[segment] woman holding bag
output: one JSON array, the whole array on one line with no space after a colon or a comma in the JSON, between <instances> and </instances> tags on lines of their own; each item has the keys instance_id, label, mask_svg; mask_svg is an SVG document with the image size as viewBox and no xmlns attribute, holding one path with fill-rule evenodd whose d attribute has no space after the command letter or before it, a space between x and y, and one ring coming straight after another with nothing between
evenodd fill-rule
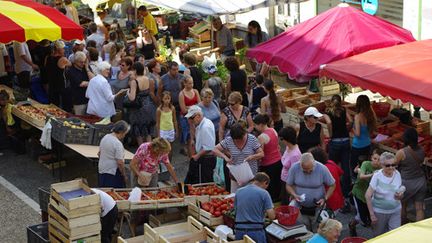
<instances>
[{"instance_id":1,"label":"woman holding bag","mask_svg":"<svg viewBox=\"0 0 432 243\"><path fill-rule=\"evenodd\" d=\"M132 160L130 165L133 172L135 176L136 180L134 184L147 187L157 187L158 179L158 167L159 163L163 163L166 167L171 176L177 184L178 180L174 169L170 163L168 155L171 150L171 146L169 142L165 139L161 138L155 138L150 142L144 143L139 147L134 156Z\"/></svg>"},{"instance_id":2,"label":"woman holding bag","mask_svg":"<svg viewBox=\"0 0 432 243\"><path fill-rule=\"evenodd\" d=\"M259 160L264 157L264 153L259 142L256 137L248 133L245 127L239 123L235 123L231 128L230 135L224 139L217 145L213 151L215 155L221 157L226 161L228 165L239 165L247 161L252 171L252 174L255 175L258 171ZM242 186L230 174L231 180L231 192L234 193L238 188ZM224 153L226 150L230 154L228 155Z\"/></svg>"}]
</instances>

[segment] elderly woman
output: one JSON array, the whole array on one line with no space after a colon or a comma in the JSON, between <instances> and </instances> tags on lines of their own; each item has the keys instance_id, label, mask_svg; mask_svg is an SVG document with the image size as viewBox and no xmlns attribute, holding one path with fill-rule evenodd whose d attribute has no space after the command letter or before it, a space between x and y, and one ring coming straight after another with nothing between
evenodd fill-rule
<instances>
[{"instance_id":1,"label":"elderly woman","mask_svg":"<svg viewBox=\"0 0 432 243\"><path fill-rule=\"evenodd\" d=\"M99 187L105 187L124 188L127 183L127 176L125 172L124 153L124 148L121 140L125 137L129 130L129 125L124 121L119 121L114 124L112 129L112 133L105 135L102 139L99 146L99 154L98 152L99 160L98 168L99 176Z\"/></svg>"},{"instance_id":2,"label":"elderly woman","mask_svg":"<svg viewBox=\"0 0 432 243\"><path fill-rule=\"evenodd\" d=\"M228 104L230 105L223 109L220 120L219 133L219 139L220 141L229 136L231 128L234 124L241 120L246 121L248 125L248 132L251 132L253 129L253 121L250 113L248 108L242 104L243 98L240 92L231 92L228 98Z\"/></svg>"},{"instance_id":3,"label":"elderly woman","mask_svg":"<svg viewBox=\"0 0 432 243\"><path fill-rule=\"evenodd\" d=\"M328 219L320 223L317 234L315 234L312 238L307 241L307 243L337 243L342 229L342 224L338 221L334 219Z\"/></svg>"},{"instance_id":4,"label":"elderly woman","mask_svg":"<svg viewBox=\"0 0 432 243\"><path fill-rule=\"evenodd\" d=\"M113 94L110 86L107 79L109 77L111 65L107 62L101 62L98 66L99 74L91 79L86 92L86 96L89 100L87 109L87 113L101 117L110 117L115 115L114 99L119 96L124 94L128 89L122 89L117 94Z\"/></svg>"},{"instance_id":5,"label":"elderly woman","mask_svg":"<svg viewBox=\"0 0 432 243\"><path fill-rule=\"evenodd\" d=\"M201 91L201 96L202 100L198 105L201 109L204 116L205 117L213 122L215 128L216 138L217 140L218 136L220 119L221 115L220 114L219 104L213 99L214 95L213 91L209 88L203 88Z\"/></svg>"},{"instance_id":6,"label":"elderly woman","mask_svg":"<svg viewBox=\"0 0 432 243\"><path fill-rule=\"evenodd\" d=\"M244 162L248 162L254 175L258 172L259 160L264 157L264 152L259 142L256 137L248 133L244 126L242 124L236 123L231 128L231 132L229 136L224 139L217 145L213 151L215 155L220 157L224 159L227 163L233 165L240 164ZM233 179L231 179L231 184L230 188L233 193L241 186ZM223 152L227 151L228 155Z\"/></svg>"},{"instance_id":7,"label":"elderly woman","mask_svg":"<svg viewBox=\"0 0 432 243\"><path fill-rule=\"evenodd\" d=\"M134 184L136 185L152 187L158 187L158 167L161 162L165 165L173 179L177 184L178 180L174 169L170 163L168 154L169 154L171 150L171 146L169 142L165 139L161 138L156 138L149 142L141 144L131 162L131 168L137 180Z\"/></svg>"},{"instance_id":8,"label":"elderly woman","mask_svg":"<svg viewBox=\"0 0 432 243\"><path fill-rule=\"evenodd\" d=\"M396 162L399 166L399 170L401 174L402 182L407 189L402 200L402 218L401 216L402 224L407 223L407 205L412 199L415 203L416 215L416 221L424 220L424 202L427 192L427 181L422 166L425 156L423 148L418 145L418 134L416 129L412 128L409 128L404 131L403 138L405 147L396 152Z\"/></svg>"},{"instance_id":9,"label":"elderly woman","mask_svg":"<svg viewBox=\"0 0 432 243\"><path fill-rule=\"evenodd\" d=\"M307 152L311 148L318 146L324 147L324 134L322 126L318 123L318 119L324 116L314 107L308 107L304 113L304 121L295 127L298 133L297 137L297 141L300 151L303 153Z\"/></svg>"},{"instance_id":10,"label":"elderly woman","mask_svg":"<svg viewBox=\"0 0 432 243\"><path fill-rule=\"evenodd\" d=\"M369 211L374 236L380 235L397 228L401 225L401 204L400 200L402 199L405 188L402 184L401 174L395 169L397 165L395 161L395 156L391 153L385 152L380 155L380 162L383 169L380 170L373 175L365 195L366 200Z\"/></svg>"},{"instance_id":11,"label":"elderly woman","mask_svg":"<svg viewBox=\"0 0 432 243\"><path fill-rule=\"evenodd\" d=\"M87 107L88 100L85 96L86 90L90 79L94 77L93 73L90 70L88 65L86 65L86 60L87 58L84 52L78 51L74 54L73 62L73 66L65 71L65 77L70 83L72 99L74 114L79 115L84 115Z\"/></svg>"}]
</instances>

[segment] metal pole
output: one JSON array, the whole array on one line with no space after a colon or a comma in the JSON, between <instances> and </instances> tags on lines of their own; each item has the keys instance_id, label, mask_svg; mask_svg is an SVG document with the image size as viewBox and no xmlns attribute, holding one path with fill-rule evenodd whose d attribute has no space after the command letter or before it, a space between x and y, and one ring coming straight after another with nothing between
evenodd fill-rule
<instances>
[{"instance_id":1,"label":"metal pole","mask_svg":"<svg viewBox=\"0 0 432 243\"><path fill-rule=\"evenodd\" d=\"M209 20L210 22L210 26L211 42L211 49L215 48L214 47L214 36L212 23L213 21L213 16L210 16Z\"/></svg>"}]
</instances>

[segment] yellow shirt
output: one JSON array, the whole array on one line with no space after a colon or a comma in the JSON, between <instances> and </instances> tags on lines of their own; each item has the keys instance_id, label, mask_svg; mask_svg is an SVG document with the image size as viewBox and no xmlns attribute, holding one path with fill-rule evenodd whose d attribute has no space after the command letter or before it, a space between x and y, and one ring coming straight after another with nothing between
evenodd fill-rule
<instances>
[{"instance_id":1,"label":"yellow shirt","mask_svg":"<svg viewBox=\"0 0 432 243\"><path fill-rule=\"evenodd\" d=\"M144 25L151 34L154 35L158 34L158 30L156 22L153 16L149 13L143 19L143 23Z\"/></svg>"},{"instance_id":2,"label":"yellow shirt","mask_svg":"<svg viewBox=\"0 0 432 243\"><path fill-rule=\"evenodd\" d=\"M161 111L160 122L160 130L165 131L169 131L174 130L174 127L172 113L173 115L172 111L167 112Z\"/></svg>"}]
</instances>

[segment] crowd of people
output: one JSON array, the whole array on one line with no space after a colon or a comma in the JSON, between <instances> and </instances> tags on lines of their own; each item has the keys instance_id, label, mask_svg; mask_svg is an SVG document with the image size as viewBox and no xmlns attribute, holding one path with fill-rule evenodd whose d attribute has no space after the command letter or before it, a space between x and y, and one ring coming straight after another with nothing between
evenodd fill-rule
<instances>
[{"instance_id":1,"label":"crowd of people","mask_svg":"<svg viewBox=\"0 0 432 243\"><path fill-rule=\"evenodd\" d=\"M308 242L337 242L342 225L331 218L317 225L316 217L323 207L335 212L348 213L355 207L357 214L349 224L351 235L356 236L356 225L360 223L373 229L375 237L407 222L407 205L412 199L415 203L416 221L424 218L424 199L427 191L426 182L421 166L425 153L418 144L418 135L416 129L407 129L403 136L406 146L395 155L372 148L371 135L376 126L376 117L367 96L361 95L357 99L355 117L351 117L343 106L340 95L334 95L324 114L313 107L307 108L302 121L292 126L284 126L282 115L286 110L284 103L275 91L275 84L265 76L265 68L257 64L252 83L235 57L231 33L218 17L212 21L217 33L219 47L210 51L219 53L230 75L225 85L217 74L216 64L199 71L197 63L200 56L184 50L181 62L160 63L154 58L159 55L158 32L153 18L144 6L137 9L143 20L136 43L127 43L118 23L114 23L109 31L101 24L105 13L99 13L99 19L89 24L88 35L84 41L67 42L13 43L13 57L18 89L29 91L31 84L31 72L38 70L50 103L78 116L91 115L102 118L120 115L124 118L113 125L112 132L101 139L99 157L99 186L121 188L127 186L157 187L159 168L165 167L175 182L180 182L172 165L173 142L177 140L181 143L180 152L190 159L185 183L213 182L215 169L219 157L223 160L225 189L236 194L236 238L240 239L245 233L260 243L266 238L263 228L264 213L274 219L273 202L299 207L301 214L299 219L310 230L319 233ZM7 102L10 98L6 92L0 92L0 105L2 109L2 125L7 134L13 134L14 123ZM269 38L255 21L250 21L245 44L252 47ZM230 167L245 164L250 168L253 175L252 183L240 183L230 171ZM11 68L5 46L1 45L0 50L6 62L0 62L0 82L10 85ZM131 183L125 169L124 143L139 146L130 165L133 176ZM330 138L327 144L320 120L327 123ZM204 81L202 72L208 73L209 78ZM352 143L350 137L351 130L353 134ZM280 144L286 148L281 151Z\"/></svg>"}]
</instances>

